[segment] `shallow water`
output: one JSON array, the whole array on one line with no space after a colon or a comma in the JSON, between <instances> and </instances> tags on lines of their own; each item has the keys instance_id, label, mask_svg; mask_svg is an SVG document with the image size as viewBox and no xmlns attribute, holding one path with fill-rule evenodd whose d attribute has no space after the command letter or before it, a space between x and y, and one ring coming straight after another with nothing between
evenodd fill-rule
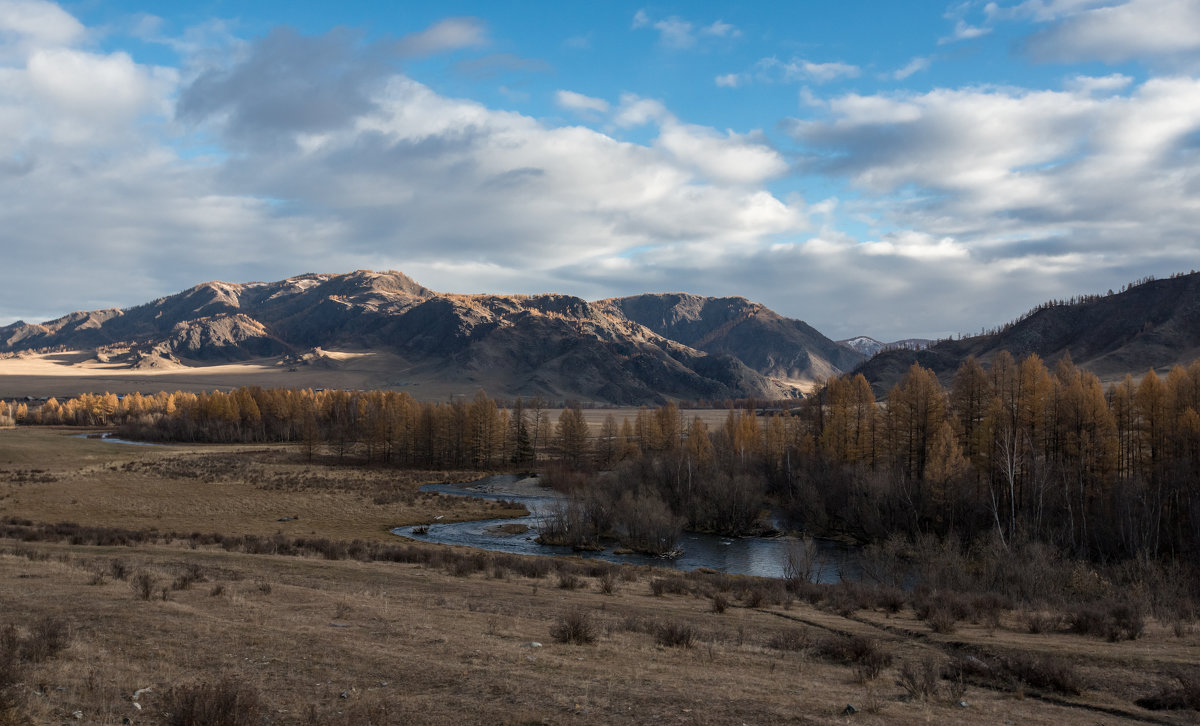
<instances>
[{"instance_id":1,"label":"shallow water","mask_svg":"<svg viewBox=\"0 0 1200 726\"><path fill-rule=\"evenodd\" d=\"M430 524L425 534L413 533L418 527L393 528L393 533L414 539L524 555L567 555L617 563L644 564L687 570L707 568L731 574L782 577L788 548L795 539L790 537L752 537L730 538L707 534L684 532L678 541L684 555L671 560L640 554L614 554L610 549L598 552L576 551L568 547L539 545L535 542L540 516L559 496L547 489L532 494L527 486L518 486L519 478L511 474L459 485L435 484L423 486L421 490L450 495L519 502L528 508L532 514L520 518ZM858 579L861 573L858 548L826 540L816 540L821 571L816 581L826 583ZM489 530L498 524L521 523L531 528L523 534L507 535Z\"/></svg>"},{"instance_id":2,"label":"shallow water","mask_svg":"<svg viewBox=\"0 0 1200 726\"><path fill-rule=\"evenodd\" d=\"M75 437L80 438L106 441L111 443L140 446L162 446L162 444L121 439L116 437L110 433L106 433L99 436L85 433L86 434L76 434Z\"/></svg>"}]
</instances>

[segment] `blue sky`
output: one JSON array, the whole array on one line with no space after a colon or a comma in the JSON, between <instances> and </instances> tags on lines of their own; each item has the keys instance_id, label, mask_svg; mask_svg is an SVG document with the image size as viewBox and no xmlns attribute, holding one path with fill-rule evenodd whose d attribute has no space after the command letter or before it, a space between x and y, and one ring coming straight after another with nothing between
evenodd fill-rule
<instances>
[{"instance_id":1,"label":"blue sky","mask_svg":"<svg viewBox=\"0 0 1200 726\"><path fill-rule=\"evenodd\" d=\"M994 2L716 3L505 3L227 2L166 3L0 0L0 240L8 273L0 288L0 322L44 320L77 309L133 305L209 279L244 281L365 268L402 270L428 287L449 292L564 292L588 298L673 290L750 297L838 338L863 333L882 339L969 333L1003 322L1045 299L1114 289L1131 280L1197 268L1200 216L1200 0L1039 0Z\"/></svg>"}]
</instances>

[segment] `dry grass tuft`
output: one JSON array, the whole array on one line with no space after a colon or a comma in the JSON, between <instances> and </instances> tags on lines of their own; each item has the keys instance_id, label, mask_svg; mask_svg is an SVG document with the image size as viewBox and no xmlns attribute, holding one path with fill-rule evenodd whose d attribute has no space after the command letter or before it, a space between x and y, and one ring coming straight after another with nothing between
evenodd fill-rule
<instances>
[{"instance_id":1,"label":"dry grass tuft","mask_svg":"<svg viewBox=\"0 0 1200 726\"><path fill-rule=\"evenodd\" d=\"M232 677L226 677L215 683L205 683L175 687L168 692L163 709L165 723L171 726L260 726L264 721L266 713L259 694L241 681Z\"/></svg>"}]
</instances>

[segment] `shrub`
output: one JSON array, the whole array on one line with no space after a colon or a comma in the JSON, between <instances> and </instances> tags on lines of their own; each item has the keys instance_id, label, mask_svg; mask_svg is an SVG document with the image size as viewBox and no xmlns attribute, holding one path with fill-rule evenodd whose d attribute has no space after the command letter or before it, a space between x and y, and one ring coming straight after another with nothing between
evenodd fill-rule
<instances>
[{"instance_id":1,"label":"shrub","mask_svg":"<svg viewBox=\"0 0 1200 726\"><path fill-rule=\"evenodd\" d=\"M910 698L927 701L935 697L938 691L939 667L936 658L931 655L926 655L918 665L907 661L901 667L898 682Z\"/></svg>"},{"instance_id":2,"label":"shrub","mask_svg":"<svg viewBox=\"0 0 1200 726\"><path fill-rule=\"evenodd\" d=\"M878 641L860 636L840 635L831 635L819 641L815 647L816 654L828 661L854 666L856 674L863 681L875 679L892 661L892 656Z\"/></svg>"},{"instance_id":3,"label":"shrub","mask_svg":"<svg viewBox=\"0 0 1200 726\"><path fill-rule=\"evenodd\" d=\"M47 615L37 620L30 629L30 635L21 645L20 652L22 659L31 662L40 662L48 659L56 655L68 645L70 637L69 626L60 618Z\"/></svg>"},{"instance_id":4,"label":"shrub","mask_svg":"<svg viewBox=\"0 0 1200 726\"><path fill-rule=\"evenodd\" d=\"M690 624L679 621L666 621L658 624L655 629L656 643L666 647L678 647L691 648L696 640L696 631Z\"/></svg>"},{"instance_id":5,"label":"shrub","mask_svg":"<svg viewBox=\"0 0 1200 726\"><path fill-rule=\"evenodd\" d=\"M937 607L928 614L926 621L932 631L941 634L954 633L957 620L954 613L951 609L944 607Z\"/></svg>"},{"instance_id":6,"label":"shrub","mask_svg":"<svg viewBox=\"0 0 1200 726\"><path fill-rule=\"evenodd\" d=\"M784 651L802 651L808 648L809 644L809 635L807 629L790 629L772 635L767 641L766 645L772 649Z\"/></svg>"},{"instance_id":7,"label":"shrub","mask_svg":"<svg viewBox=\"0 0 1200 726\"><path fill-rule=\"evenodd\" d=\"M129 573L128 567L125 561L119 558L114 558L110 564L110 574L114 579L123 580L127 578Z\"/></svg>"},{"instance_id":8,"label":"shrub","mask_svg":"<svg viewBox=\"0 0 1200 726\"><path fill-rule=\"evenodd\" d=\"M1005 669L1014 677L1035 688L1045 689L1068 695L1079 695L1083 689L1082 679L1073 664L1062 658L1054 656L1040 656L1024 654L1018 654L1008 658L1005 663Z\"/></svg>"},{"instance_id":9,"label":"shrub","mask_svg":"<svg viewBox=\"0 0 1200 726\"><path fill-rule=\"evenodd\" d=\"M142 600L150 600L154 593L156 580L153 576L145 572L140 572L130 578L130 585L137 597Z\"/></svg>"},{"instance_id":10,"label":"shrub","mask_svg":"<svg viewBox=\"0 0 1200 726\"><path fill-rule=\"evenodd\" d=\"M1031 613L1025 618L1029 634L1038 634L1051 632L1057 629L1060 621L1058 617L1049 615L1042 613Z\"/></svg>"},{"instance_id":11,"label":"shrub","mask_svg":"<svg viewBox=\"0 0 1200 726\"><path fill-rule=\"evenodd\" d=\"M568 590L575 590L581 588L583 585L582 579L573 573L565 571L560 571L558 575L558 588Z\"/></svg>"},{"instance_id":12,"label":"shrub","mask_svg":"<svg viewBox=\"0 0 1200 726\"><path fill-rule=\"evenodd\" d=\"M617 577L613 570L609 569L601 573L597 578L600 588L601 593L607 595L613 595L616 589Z\"/></svg>"},{"instance_id":13,"label":"shrub","mask_svg":"<svg viewBox=\"0 0 1200 726\"><path fill-rule=\"evenodd\" d=\"M258 726L263 722L266 712L258 693L237 679L227 677L218 682L175 687L168 691L163 708L165 721L170 726Z\"/></svg>"},{"instance_id":14,"label":"shrub","mask_svg":"<svg viewBox=\"0 0 1200 726\"><path fill-rule=\"evenodd\" d=\"M1184 710L1188 709L1200 711L1200 668L1194 668L1190 670L1180 670L1174 674L1175 684L1165 688L1158 693L1150 696L1138 699L1136 703L1141 707L1151 710Z\"/></svg>"},{"instance_id":15,"label":"shrub","mask_svg":"<svg viewBox=\"0 0 1200 726\"><path fill-rule=\"evenodd\" d=\"M596 639L595 629L587 612L582 610L572 610L563 616L551 630L551 635L557 642L581 645L593 643Z\"/></svg>"},{"instance_id":16,"label":"shrub","mask_svg":"<svg viewBox=\"0 0 1200 726\"><path fill-rule=\"evenodd\" d=\"M718 592L713 594L711 604L711 612L718 614L724 613L728 606L728 598L722 593Z\"/></svg>"}]
</instances>

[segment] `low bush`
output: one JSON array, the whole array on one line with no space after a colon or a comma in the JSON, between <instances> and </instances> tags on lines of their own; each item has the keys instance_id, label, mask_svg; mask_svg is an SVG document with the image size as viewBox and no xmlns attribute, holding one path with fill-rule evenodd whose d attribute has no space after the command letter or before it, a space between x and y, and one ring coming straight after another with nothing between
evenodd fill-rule
<instances>
[{"instance_id":1,"label":"low bush","mask_svg":"<svg viewBox=\"0 0 1200 726\"><path fill-rule=\"evenodd\" d=\"M1179 671L1174 674L1175 683L1170 686L1164 688L1158 693L1136 700L1137 705L1150 710L1193 710L1200 711L1200 668Z\"/></svg>"},{"instance_id":2,"label":"low bush","mask_svg":"<svg viewBox=\"0 0 1200 726\"><path fill-rule=\"evenodd\" d=\"M842 635L832 635L822 639L815 644L814 651L821 658L830 662L853 666L860 681L874 680L886 667L892 664L892 655L876 640L860 636Z\"/></svg>"},{"instance_id":3,"label":"low bush","mask_svg":"<svg viewBox=\"0 0 1200 726\"><path fill-rule=\"evenodd\" d=\"M693 626L685 622L679 621L665 621L658 624L655 629L655 638L657 644L667 647L675 647L692 648L696 639L696 632Z\"/></svg>"},{"instance_id":4,"label":"low bush","mask_svg":"<svg viewBox=\"0 0 1200 726\"><path fill-rule=\"evenodd\" d=\"M1034 688L1048 690L1067 695L1079 695L1084 687L1082 678L1073 664L1063 658L1047 655L1018 654L1005 659L1004 667L1007 672L1020 681Z\"/></svg>"},{"instance_id":5,"label":"low bush","mask_svg":"<svg viewBox=\"0 0 1200 726\"><path fill-rule=\"evenodd\" d=\"M918 663L907 661L901 666L898 683L905 691L909 698L925 701L933 700L937 695L939 682L940 670L936 657L928 655Z\"/></svg>"},{"instance_id":6,"label":"low bush","mask_svg":"<svg viewBox=\"0 0 1200 726\"><path fill-rule=\"evenodd\" d=\"M727 597L722 592L717 592L712 595L710 610L711 609L711 613L720 614L725 612L729 605Z\"/></svg>"},{"instance_id":7,"label":"low bush","mask_svg":"<svg viewBox=\"0 0 1200 726\"><path fill-rule=\"evenodd\" d=\"M561 617L551 631L551 635L557 642L584 645L593 643L596 639L596 633L595 628L588 613L582 610L572 610Z\"/></svg>"},{"instance_id":8,"label":"low bush","mask_svg":"<svg viewBox=\"0 0 1200 726\"><path fill-rule=\"evenodd\" d=\"M784 651L799 652L807 649L810 643L809 632L805 629L796 628L782 631L771 636L766 643L767 647L777 650Z\"/></svg>"},{"instance_id":9,"label":"low bush","mask_svg":"<svg viewBox=\"0 0 1200 726\"><path fill-rule=\"evenodd\" d=\"M560 571L558 575L558 580L557 584L558 588L571 591L579 589L584 586L583 580L573 573Z\"/></svg>"},{"instance_id":10,"label":"low bush","mask_svg":"<svg viewBox=\"0 0 1200 726\"><path fill-rule=\"evenodd\" d=\"M142 600L150 600L154 594L155 588L156 580L153 576L146 572L139 572L130 578L130 587L134 590L135 596Z\"/></svg>"},{"instance_id":11,"label":"low bush","mask_svg":"<svg viewBox=\"0 0 1200 726\"><path fill-rule=\"evenodd\" d=\"M259 726L264 722L267 712L258 693L242 682L232 677L227 677L217 682L180 686L168 690L162 709L165 723L171 726Z\"/></svg>"}]
</instances>

